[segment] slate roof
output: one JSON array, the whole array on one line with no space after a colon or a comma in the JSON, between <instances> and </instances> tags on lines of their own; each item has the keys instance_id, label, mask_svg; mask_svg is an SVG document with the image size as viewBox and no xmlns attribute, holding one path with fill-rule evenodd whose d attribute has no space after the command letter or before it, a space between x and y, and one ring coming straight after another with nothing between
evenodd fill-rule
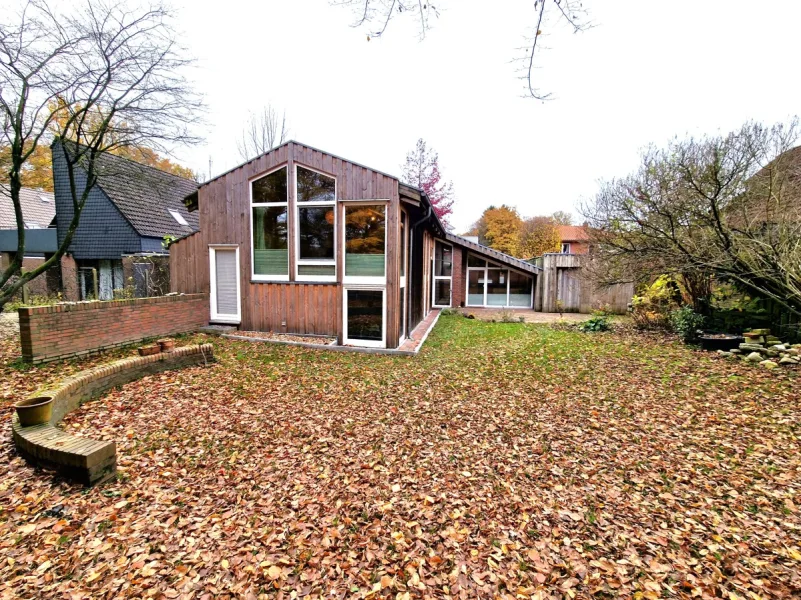
<instances>
[{"instance_id":1,"label":"slate roof","mask_svg":"<svg viewBox=\"0 0 801 600\"><path fill-rule=\"evenodd\" d=\"M461 236L449 233L446 233L446 239L451 242L467 248L475 253L482 255L491 260L510 266L519 270L535 274L542 270L535 265L526 261L516 258L483 245L473 242Z\"/></svg>"},{"instance_id":2,"label":"slate roof","mask_svg":"<svg viewBox=\"0 0 801 600\"><path fill-rule=\"evenodd\" d=\"M198 186L197 182L112 154L104 153L96 159L97 184L141 236L162 238L166 235L181 236L196 232L199 228L199 217L197 212L189 212L183 202L183 198L197 190ZM184 218L189 226L180 225L171 214L170 210L174 211Z\"/></svg>"},{"instance_id":3,"label":"slate roof","mask_svg":"<svg viewBox=\"0 0 801 600\"><path fill-rule=\"evenodd\" d=\"M20 193L20 199L24 221L27 228L48 228L54 218L56 211L53 193L31 188L21 188ZM10 194L10 189L5 185L0 185L0 229L17 229L13 205Z\"/></svg>"}]
</instances>

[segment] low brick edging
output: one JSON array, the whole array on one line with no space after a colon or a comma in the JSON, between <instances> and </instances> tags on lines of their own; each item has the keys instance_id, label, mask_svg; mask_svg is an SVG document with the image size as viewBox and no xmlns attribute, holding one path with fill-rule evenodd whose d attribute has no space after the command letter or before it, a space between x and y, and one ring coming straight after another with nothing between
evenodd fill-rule
<instances>
[{"instance_id":1,"label":"low brick edging","mask_svg":"<svg viewBox=\"0 0 801 600\"><path fill-rule=\"evenodd\" d=\"M30 462L55 469L67 477L91 486L116 474L116 443L112 441L99 441L69 434L55 426L63 417L86 401L100 395L111 388L136 380L143 376L192 365L214 362L213 348L211 344L176 347L173 351L147 356L140 356L123 359L81 372L52 386L37 391L33 396L49 396L53 398L53 411L50 423L22 428L15 413L12 418L12 438L19 452Z\"/></svg>"},{"instance_id":2,"label":"low brick edging","mask_svg":"<svg viewBox=\"0 0 801 600\"><path fill-rule=\"evenodd\" d=\"M18 309L20 328L20 340L23 359L28 362L39 363L85 355L139 342L146 339L194 331L209 323L209 299L207 294L181 294L148 298L59 304L50 306L22 307Z\"/></svg>"}]
</instances>

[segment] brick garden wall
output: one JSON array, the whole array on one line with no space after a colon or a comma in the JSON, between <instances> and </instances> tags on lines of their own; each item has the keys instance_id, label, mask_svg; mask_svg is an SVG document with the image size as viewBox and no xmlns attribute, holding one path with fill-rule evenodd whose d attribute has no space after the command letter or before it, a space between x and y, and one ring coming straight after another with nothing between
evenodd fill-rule
<instances>
[{"instance_id":1,"label":"brick garden wall","mask_svg":"<svg viewBox=\"0 0 801 600\"><path fill-rule=\"evenodd\" d=\"M35 363L87 354L140 341L144 339L191 331L208 324L209 312L209 302L207 294L193 294L126 300L91 302L35 307L23 307L19 309L20 335L23 359Z\"/></svg>"}]
</instances>

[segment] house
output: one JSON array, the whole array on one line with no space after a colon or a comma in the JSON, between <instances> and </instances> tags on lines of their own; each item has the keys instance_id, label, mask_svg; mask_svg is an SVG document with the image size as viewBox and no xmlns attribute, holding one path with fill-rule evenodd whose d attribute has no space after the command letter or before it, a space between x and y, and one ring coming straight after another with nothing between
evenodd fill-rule
<instances>
[{"instance_id":1,"label":"house","mask_svg":"<svg viewBox=\"0 0 801 600\"><path fill-rule=\"evenodd\" d=\"M39 189L24 188L20 189L20 202L25 230L25 253L22 263L22 270L32 270L42 264L56 249L56 233L54 228L55 207L54 194ZM16 255L18 245L17 224L10 189L5 185L0 185L0 274L8 267ZM50 269L45 275L35 279L29 285L29 292L38 295L44 295L57 292L60 283L58 269Z\"/></svg>"},{"instance_id":2,"label":"house","mask_svg":"<svg viewBox=\"0 0 801 600\"><path fill-rule=\"evenodd\" d=\"M97 182L90 191L68 250L60 263L65 299L80 300L88 298L111 299L115 292L133 281L136 296L153 295L152 286L159 273L158 261L149 257L163 256L163 263L168 261L165 237L181 237L198 229L197 213L188 212L182 199L197 189L197 182L109 153L102 153L96 160ZM66 237L74 212L64 145L58 140L52 145L57 231L58 244L62 243ZM82 191L86 182L87 173L78 166L76 172L77 188Z\"/></svg>"},{"instance_id":3,"label":"house","mask_svg":"<svg viewBox=\"0 0 801 600\"><path fill-rule=\"evenodd\" d=\"M201 185L185 199L200 228L179 240L169 248L172 292L210 292L210 322L236 325L242 330L334 336L343 345L397 349L433 308L464 306L502 306L533 307L538 267L447 232L432 209L425 192L400 182L398 178L292 140Z\"/></svg>"},{"instance_id":4,"label":"house","mask_svg":"<svg viewBox=\"0 0 801 600\"><path fill-rule=\"evenodd\" d=\"M560 252L564 254L588 254L590 247L590 239L587 224L581 226L561 225L557 226L561 244L561 248Z\"/></svg>"}]
</instances>

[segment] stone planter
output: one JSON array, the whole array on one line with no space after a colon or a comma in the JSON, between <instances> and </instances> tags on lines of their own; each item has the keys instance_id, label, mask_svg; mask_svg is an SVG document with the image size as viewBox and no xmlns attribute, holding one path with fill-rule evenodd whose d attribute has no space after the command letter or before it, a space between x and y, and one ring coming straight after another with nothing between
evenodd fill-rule
<instances>
[{"instance_id":1,"label":"stone planter","mask_svg":"<svg viewBox=\"0 0 801 600\"><path fill-rule=\"evenodd\" d=\"M175 346L175 340L167 338L163 339L159 339L157 342L160 348L160 352L168 352L173 350Z\"/></svg>"},{"instance_id":2,"label":"stone planter","mask_svg":"<svg viewBox=\"0 0 801 600\"><path fill-rule=\"evenodd\" d=\"M743 337L734 335L716 334L700 334L697 339L702 349L709 351L714 351L718 350L729 351L738 347L743 341Z\"/></svg>"},{"instance_id":3,"label":"stone planter","mask_svg":"<svg viewBox=\"0 0 801 600\"><path fill-rule=\"evenodd\" d=\"M138 348L138 351L141 356L147 356L157 354L161 352L161 347L157 344L151 344L153 345L142 346Z\"/></svg>"},{"instance_id":4,"label":"stone planter","mask_svg":"<svg viewBox=\"0 0 801 600\"><path fill-rule=\"evenodd\" d=\"M23 400L14 405L21 425L25 427L47 423L49 423L52 415L53 399L49 396L39 396Z\"/></svg>"}]
</instances>

